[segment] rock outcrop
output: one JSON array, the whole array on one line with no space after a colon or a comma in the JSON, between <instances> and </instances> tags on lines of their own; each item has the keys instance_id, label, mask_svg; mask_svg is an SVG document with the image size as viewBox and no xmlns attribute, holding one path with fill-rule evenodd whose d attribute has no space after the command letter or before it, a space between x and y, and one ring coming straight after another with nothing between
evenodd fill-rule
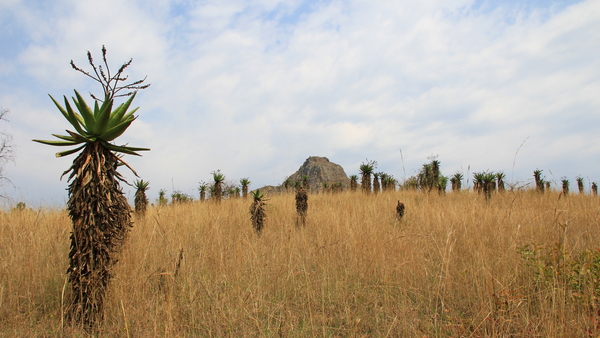
<instances>
[{"instance_id":1,"label":"rock outcrop","mask_svg":"<svg viewBox=\"0 0 600 338\"><path fill-rule=\"evenodd\" d=\"M289 192L293 192L296 182L302 182L303 176L308 176L309 189L312 193L323 191L323 183L328 183L330 187L334 187L335 184L341 183L344 190L348 189L350 184L350 180L341 166L335 163L329 161L327 157L310 156L296 172L288 176L289 188ZM285 192L285 182L278 186L265 186L259 189L268 194L282 193Z\"/></svg>"},{"instance_id":2,"label":"rock outcrop","mask_svg":"<svg viewBox=\"0 0 600 338\"><path fill-rule=\"evenodd\" d=\"M288 177L290 184L290 188L294 188L295 182L302 182L303 176L308 176L309 188L312 191L319 191L323 189L323 183L328 183L330 187L337 183L341 183L345 190L349 185L350 181L343 168L339 165L329 161L327 157L310 156L297 171Z\"/></svg>"}]
</instances>

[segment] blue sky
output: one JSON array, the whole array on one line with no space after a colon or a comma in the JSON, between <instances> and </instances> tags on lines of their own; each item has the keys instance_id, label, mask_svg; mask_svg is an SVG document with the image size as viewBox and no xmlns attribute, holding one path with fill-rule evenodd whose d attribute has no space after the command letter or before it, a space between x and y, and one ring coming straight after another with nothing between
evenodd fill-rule
<instances>
[{"instance_id":1,"label":"blue sky","mask_svg":"<svg viewBox=\"0 0 600 338\"><path fill-rule=\"evenodd\" d=\"M98 92L98 85L70 68L70 60L85 68L88 49L100 60L102 44L107 46L109 62L115 67L133 57L129 75L134 79L146 77L152 86L136 96L139 117L118 143L152 148L141 156L126 159L151 186L150 197L155 200L159 189L178 190L196 196L199 181L210 181L212 171L220 169L231 182L249 176L253 188L279 184L310 156L325 156L344 167L348 175L357 174L359 164L367 159L379 161L379 169L400 179L415 173L430 155L439 155L443 173L504 170L510 181L528 183L535 169L543 169L547 179L584 177L587 183L600 180L600 57L600 1L503 1L433 0L414 2L366 1L168 1L34 1L0 0L0 107L10 110L9 122L0 127L15 138L16 162L6 164L4 174L14 182L1 187L11 204L23 200L32 205L62 205L66 198L67 179L58 180L74 158L55 159L57 149L32 142L70 128L48 98L80 92ZM124 187L130 198L134 190ZM515 159L516 150L526 140ZM134 177L123 171L129 181Z\"/></svg>"}]
</instances>

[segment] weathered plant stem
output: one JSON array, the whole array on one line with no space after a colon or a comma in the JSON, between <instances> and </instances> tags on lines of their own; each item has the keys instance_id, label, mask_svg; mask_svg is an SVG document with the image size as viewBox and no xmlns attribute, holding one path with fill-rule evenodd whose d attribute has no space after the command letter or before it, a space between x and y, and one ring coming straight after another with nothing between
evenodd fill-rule
<instances>
[{"instance_id":1,"label":"weathered plant stem","mask_svg":"<svg viewBox=\"0 0 600 338\"><path fill-rule=\"evenodd\" d=\"M87 145L74 161L72 167L62 175L71 172L70 177L68 209L73 225L69 257L68 277L72 292L67 314L72 321L89 329L95 327L103 318L104 299L112 276L111 270L117 261L116 257L129 230L132 226L130 208L118 182L123 179L116 169L118 158L109 150L105 148L97 141Z\"/></svg>"}]
</instances>

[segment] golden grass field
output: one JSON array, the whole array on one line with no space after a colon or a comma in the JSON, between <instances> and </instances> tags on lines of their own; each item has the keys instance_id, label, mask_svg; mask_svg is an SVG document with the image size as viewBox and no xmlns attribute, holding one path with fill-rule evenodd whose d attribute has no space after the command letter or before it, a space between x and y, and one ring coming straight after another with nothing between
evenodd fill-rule
<instances>
[{"instance_id":1,"label":"golden grass field","mask_svg":"<svg viewBox=\"0 0 600 338\"><path fill-rule=\"evenodd\" d=\"M530 191L495 194L489 202L476 193L426 194L408 190L368 196L347 192L331 195L310 195L307 227L297 229L294 195L269 196L267 211L268 218L262 237L257 236L250 225L250 199L224 200L219 206L209 201L150 208L145 218L136 220L115 272L107 302L105 320L97 336L104 337L599 337L600 321L596 299L600 285L600 261L595 250L600 247L600 201L597 196L572 194L566 198L554 192L540 194ZM62 321L62 304L70 293L65 276L71 224L66 211L28 209L0 214L0 337L87 337L84 332ZM530 243L551 251L539 250L537 258L526 262L522 249ZM406 215L400 223L394 218L397 199L406 203ZM582 281L579 290L573 286L573 274Z\"/></svg>"}]
</instances>

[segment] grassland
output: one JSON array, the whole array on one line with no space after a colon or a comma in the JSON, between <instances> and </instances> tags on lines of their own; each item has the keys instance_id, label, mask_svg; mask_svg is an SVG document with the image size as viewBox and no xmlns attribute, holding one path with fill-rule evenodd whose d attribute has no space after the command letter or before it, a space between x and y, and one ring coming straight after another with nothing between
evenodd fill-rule
<instances>
[{"instance_id":1,"label":"grassland","mask_svg":"<svg viewBox=\"0 0 600 338\"><path fill-rule=\"evenodd\" d=\"M411 190L367 196L347 192L331 195L310 195L306 228L296 228L294 195L270 196L267 208L268 221L261 237L255 235L249 220L250 199L225 200L220 204L198 202L150 208L145 218L137 220L117 266L99 336L106 337L510 337L597 337L600 333L600 318L596 301L600 287L600 254L600 212L598 196L572 194L567 198L553 192L541 194L530 191L495 194L489 202L475 193L422 194ZM0 337L86 337L85 333L62 322L62 308L69 291L66 281L67 256L71 224L65 210L15 210L0 215ZM397 200L405 202L406 213L402 222L394 219Z\"/></svg>"}]
</instances>

